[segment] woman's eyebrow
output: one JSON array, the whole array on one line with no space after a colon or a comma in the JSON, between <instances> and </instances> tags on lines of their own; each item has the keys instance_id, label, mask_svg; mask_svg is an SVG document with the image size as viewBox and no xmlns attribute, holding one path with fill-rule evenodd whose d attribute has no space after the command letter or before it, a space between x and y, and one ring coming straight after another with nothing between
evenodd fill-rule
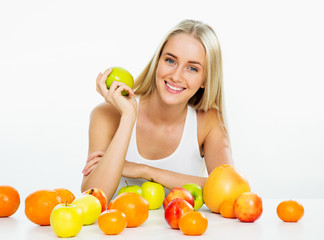
<instances>
[{"instance_id":1,"label":"woman's eyebrow","mask_svg":"<svg viewBox=\"0 0 324 240\"><path fill-rule=\"evenodd\" d=\"M177 56L174 55L168 52L164 54L167 55L168 55L176 59L177 59Z\"/></svg>"},{"instance_id":2,"label":"woman's eyebrow","mask_svg":"<svg viewBox=\"0 0 324 240\"><path fill-rule=\"evenodd\" d=\"M203 67L201 63L197 61L188 61L188 63L200 65L202 67ZM171 53L168 52L164 54L167 55L168 55L176 59L178 59L178 57Z\"/></svg>"}]
</instances>

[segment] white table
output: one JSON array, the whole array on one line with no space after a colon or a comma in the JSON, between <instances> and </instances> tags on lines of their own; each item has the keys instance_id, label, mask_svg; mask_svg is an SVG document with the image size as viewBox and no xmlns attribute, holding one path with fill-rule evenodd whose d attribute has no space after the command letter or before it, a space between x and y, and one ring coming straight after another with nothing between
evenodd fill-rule
<instances>
[{"instance_id":1,"label":"white table","mask_svg":"<svg viewBox=\"0 0 324 240\"><path fill-rule=\"evenodd\" d=\"M243 223L236 219L226 219L217 214L210 212L205 206L200 210L206 214L209 223L207 231L202 236L189 236L183 235L181 231L171 229L164 220L164 213L162 208L150 211L148 220L142 225L136 228L126 228L121 234L114 236L110 236L103 234L96 223L92 225L83 227L81 231L74 239L89 239L93 240L100 239L161 239L165 240L176 239L220 239L224 240L231 239L245 239L254 240L267 239L278 240L283 239L287 240L316 239L324 239L324 199L301 199L297 200L305 207L305 213L303 218L297 223L287 223L283 222L277 217L276 208L281 200L263 199L263 213L259 219L253 223ZM31 240L38 240L58 239L52 230L50 226L38 226L29 221L24 214L24 206L22 205L17 212L12 216L8 218L0 218L0 239L3 240L15 239L20 240L26 239Z\"/></svg>"}]
</instances>

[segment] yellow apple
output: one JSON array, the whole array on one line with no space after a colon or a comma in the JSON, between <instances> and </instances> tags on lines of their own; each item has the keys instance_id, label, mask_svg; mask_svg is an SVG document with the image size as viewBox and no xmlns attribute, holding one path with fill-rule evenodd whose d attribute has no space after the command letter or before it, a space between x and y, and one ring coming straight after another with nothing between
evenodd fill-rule
<instances>
[{"instance_id":1,"label":"yellow apple","mask_svg":"<svg viewBox=\"0 0 324 240\"><path fill-rule=\"evenodd\" d=\"M109 89L113 81L118 81L124 83L131 88L133 88L134 84L134 80L132 75L126 70L124 68L118 67L114 67L113 66L112 71L109 75L106 81L107 88ZM122 91L122 95L124 96L128 95L128 91L124 91L126 90Z\"/></svg>"},{"instance_id":2,"label":"yellow apple","mask_svg":"<svg viewBox=\"0 0 324 240\"><path fill-rule=\"evenodd\" d=\"M75 199L72 203L82 208L84 214L84 218L83 225L90 225L94 223L98 218L101 213L102 209L102 207L100 201L95 197L93 195L85 194Z\"/></svg>"},{"instance_id":3,"label":"yellow apple","mask_svg":"<svg viewBox=\"0 0 324 240\"><path fill-rule=\"evenodd\" d=\"M79 206L71 204L58 204L52 211L50 217L50 224L55 234L59 237L65 238L69 237L73 237L77 235L80 231L83 225L84 216L83 211Z\"/></svg>"},{"instance_id":4,"label":"yellow apple","mask_svg":"<svg viewBox=\"0 0 324 240\"><path fill-rule=\"evenodd\" d=\"M158 183L147 181L142 184L141 187L143 193L143 197L149 202L149 209L152 210L157 209L161 207L165 198L165 193L164 189L162 185Z\"/></svg>"}]
</instances>

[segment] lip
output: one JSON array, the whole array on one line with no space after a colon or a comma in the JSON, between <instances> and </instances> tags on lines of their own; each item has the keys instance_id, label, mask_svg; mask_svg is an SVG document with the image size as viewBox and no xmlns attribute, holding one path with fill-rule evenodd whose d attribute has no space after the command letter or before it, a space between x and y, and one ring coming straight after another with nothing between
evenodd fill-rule
<instances>
[{"instance_id":1,"label":"lip","mask_svg":"<svg viewBox=\"0 0 324 240\"><path fill-rule=\"evenodd\" d=\"M174 94L178 94L184 91L186 88L180 86L166 81L164 81L165 83L165 87L167 91ZM177 90L180 89L182 90ZM172 87L174 88L171 88Z\"/></svg>"}]
</instances>

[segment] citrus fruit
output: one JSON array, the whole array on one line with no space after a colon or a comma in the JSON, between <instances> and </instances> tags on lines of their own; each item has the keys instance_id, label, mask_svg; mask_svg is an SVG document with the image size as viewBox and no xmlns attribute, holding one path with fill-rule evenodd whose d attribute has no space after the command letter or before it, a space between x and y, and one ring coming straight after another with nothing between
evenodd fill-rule
<instances>
[{"instance_id":1,"label":"citrus fruit","mask_svg":"<svg viewBox=\"0 0 324 240\"><path fill-rule=\"evenodd\" d=\"M25 214L29 220L36 224L43 226L51 225L50 224L50 214L54 207L62 202L60 195L56 191L48 190L39 190L34 192L27 196L25 200Z\"/></svg>"},{"instance_id":2,"label":"citrus fruit","mask_svg":"<svg viewBox=\"0 0 324 240\"><path fill-rule=\"evenodd\" d=\"M164 212L164 216L166 221L172 229L179 229L179 224L180 220L184 214L190 211L194 211L194 209L192 205L185 200L180 198L175 198L167 205Z\"/></svg>"},{"instance_id":3,"label":"citrus fruit","mask_svg":"<svg viewBox=\"0 0 324 240\"><path fill-rule=\"evenodd\" d=\"M219 213L219 209L220 205L224 200L231 199L236 199L241 193L250 191L250 187L248 182L246 178L233 166L228 164L224 164L215 168L212 172L208 177L203 189L203 198L206 205L210 210L214 212Z\"/></svg>"},{"instance_id":4,"label":"citrus fruit","mask_svg":"<svg viewBox=\"0 0 324 240\"><path fill-rule=\"evenodd\" d=\"M127 224L126 215L122 212L121 211L116 209L111 209L113 210L107 210L101 213L101 214L98 219L98 225L102 232L109 235L115 235L120 233L125 229Z\"/></svg>"},{"instance_id":5,"label":"citrus fruit","mask_svg":"<svg viewBox=\"0 0 324 240\"><path fill-rule=\"evenodd\" d=\"M109 209L116 209L121 211L126 215L127 223L127 227L136 227L140 225L146 221L148 217L149 213L149 204L147 200L139 194L138 193L130 192L126 192L117 196L109 205Z\"/></svg>"},{"instance_id":6,"label":"citrus fruit","mask_svg":"<svg viewBox=\"0 0 324 240\"><path fill-rule=\"evenodd\" d=\"M74 194L69 190L64 188L56 188L58 189L54 189L54 191L58 192L61 198L62 203L71 204L72 202L75 198Z\"/></svg>"},{"instance_id":7,"label":"citrus fruit","mask_svg":"<svg viewBox=\"0 0 324 240\"><path fill-rule=\"evenodd\" d=\"M206 230L208 226L208 221L205 215L202 213L198 211L192 211L185 213L180 219L179 226L180 230L186 235L202 235Z\"/></svg>"},{"instance_id":8,"label":"citrus fruit","mask_svg":"<svg viewBox=\"0 0 324 240\"><path fill-rule=\"evenodd\" d=\"M0 186L0 217L7 217L12 215L16 212L19 207L20 203L20 197L18 191L14 188L10 186Z\"/></svg>"},{"instance_id":9,"label":"citrus fruit","mask_svg":"<svg viewBox=\"0 0 324 240\"><path fill-rule=\"evenodd\" d=\"M296 222L300 220L303 216L304 214L304 208L301 204L296 201L292 200L288 200L286 201L282 201L277 207L277 214L280 219L286 222Z\"/></svg>"},{"instance_id":10,"label":"citrus fruit","mask_svg":"<svg viewBox=\"0 0 324 240\"><path fill-rule=\"evenodd\" d=\"M219 210L221 215L226 218L236 218L236 215L235 215L233 207L235 199L227 199L229 200L224 200L221 204Z\"/></svg>"}]
</instances>

